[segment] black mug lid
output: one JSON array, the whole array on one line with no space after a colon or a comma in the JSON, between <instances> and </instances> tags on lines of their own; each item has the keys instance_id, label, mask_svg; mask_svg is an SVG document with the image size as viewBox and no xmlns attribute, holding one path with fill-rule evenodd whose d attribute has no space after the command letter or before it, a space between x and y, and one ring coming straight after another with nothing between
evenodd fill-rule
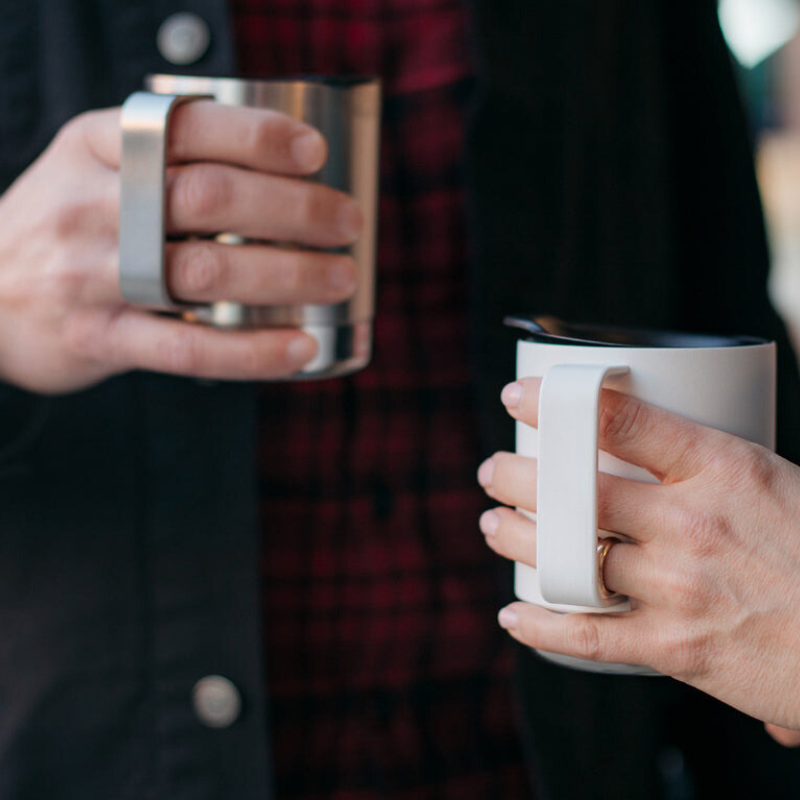
<instances>
[{"instance_id":1,"label":"black mug lid","mask_svg":"<svg viewBox=\"0 0 800 800\"><path fill-rule=\"evenodd\" d=\"M569 323L550 316L526 315L513 315L505 318L504 324L524 332L529 340L552 344L615 347L660 348L712 348L754 346L768 344L767 340L756 337L690 333Z\"/></svg>"}]
</instances>

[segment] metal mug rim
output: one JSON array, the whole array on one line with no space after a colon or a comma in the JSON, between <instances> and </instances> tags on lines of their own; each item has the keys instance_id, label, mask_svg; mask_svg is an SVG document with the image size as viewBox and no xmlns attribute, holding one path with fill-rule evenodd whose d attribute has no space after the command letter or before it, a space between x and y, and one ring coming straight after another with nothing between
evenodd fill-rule
<instances>
[{"instance_id":1,"label":"metal mug rim","mask_svg":"<svg viewBox=\"0 0 800 800\"><path fill-rule=\"evenodd\" d=\"M366 75L350 74L326 76L313 74L307 75L302 74L276 77L243 78L228 76L208 76L193 74L167 73L150 73L145 76L145 86L150 90L154 81L163 80L171 80L190 81L200 83L247 85L256 87L261 86L267 87L300 85L315 86L333 89L351 90L363 87L374 86L379 86L383 83L378 75Z\"/></svg>"}]
</instances>

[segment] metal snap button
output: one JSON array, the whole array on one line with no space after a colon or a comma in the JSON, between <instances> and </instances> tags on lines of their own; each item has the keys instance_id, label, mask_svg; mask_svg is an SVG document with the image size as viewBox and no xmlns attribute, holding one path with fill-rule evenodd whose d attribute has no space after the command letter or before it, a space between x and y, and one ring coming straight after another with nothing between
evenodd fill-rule
<instances>
[{"instance_id":1,"label":"metal snap button","mask_svg":"<svg viewBox=\"0 0 800 800\"><path fill-rule=\"evenodd\" d=\"M211 35L208 25L201 17L189 12L181 12L169 16L160 26L157 36L157 45L159 52L164 59L174 65L188 65L199 61L206 53L210 44Z\"/></svg>"},{"instance_id":2,"label":"metal snap button","mask_svg":"<svg viewBox=\"0 0 800 800\"><path fill-rule=\"evenodd\" d=\"M203 678L196 683L192 691L192 704L196 715L200 722L211 728L226 728L233 724L240 716L242 705L240 692L230 680L222 676L216 675L211 675Z\"/></svg>"}]
</instances>

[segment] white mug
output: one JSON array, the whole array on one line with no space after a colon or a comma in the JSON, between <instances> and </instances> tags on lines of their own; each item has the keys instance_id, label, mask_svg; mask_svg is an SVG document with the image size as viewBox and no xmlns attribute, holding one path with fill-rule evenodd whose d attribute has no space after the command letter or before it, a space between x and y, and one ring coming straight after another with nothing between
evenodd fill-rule
<instances>
[{"instance_id":1,"label":"white mug","mask_svg":"<svg viewBox=\"0 0 800 800\"><path fill-rule=\"evenodd\" d=\"M623 612L631 609L627 599L618 595L606 598L598 585L597 542L604 534L597 529L597 470L630 479L657 482L649 472L597 450L599 395L603 386L621 391L710 427L719 429L775 450L776 344L752 337L732 337L572 325L547 317L512 317L505 322L526 332L517 345L517 378L542 377L538 430L517 422L517 454L538 458L537 515L527 514L537 521L537 569L517 562L515 569L515 595L522 600L560 612ZM543 657L566 666L596 672L619 674L657 675L652 669L633 665L597 663L541 651Z\"/></svg>"}]
</instances>

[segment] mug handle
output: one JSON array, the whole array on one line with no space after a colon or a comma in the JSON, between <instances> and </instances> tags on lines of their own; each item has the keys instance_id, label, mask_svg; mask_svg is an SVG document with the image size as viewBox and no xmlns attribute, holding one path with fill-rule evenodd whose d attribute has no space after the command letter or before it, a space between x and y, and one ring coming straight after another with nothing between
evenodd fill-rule
<instances>
[{"instance_id":1,"label":"mug handle","mask_svg":"<svg viewBox=\"0 0 800 800\"><path fill-rule=\"evenodd\" d=\"M135 92L123 103L121 115L121 134L119 234L119 278L122 295L129 303L156 310L185 311L197 305L178 302L169 292L165 269L165 223L167 138L173 112L179 105L203 99L214 99L209 95L160 95L147 92Z\"/></svg>"},{"instance_id":2,"label":"mug handle","mask_svg":"<svg viewBox=\"0 0 800 800\"><path fill-rule=\"evenodd\" d=\"M538 432L539 446L537 496L537 567L542 597L551 604L603 607L620 604L620 595L606 597L598 585L597 540L598 409L602 384L607 377L626 375L629 371L628 366L560 364L550 368L541 383Z\"/></svg>"}]
</instances>

